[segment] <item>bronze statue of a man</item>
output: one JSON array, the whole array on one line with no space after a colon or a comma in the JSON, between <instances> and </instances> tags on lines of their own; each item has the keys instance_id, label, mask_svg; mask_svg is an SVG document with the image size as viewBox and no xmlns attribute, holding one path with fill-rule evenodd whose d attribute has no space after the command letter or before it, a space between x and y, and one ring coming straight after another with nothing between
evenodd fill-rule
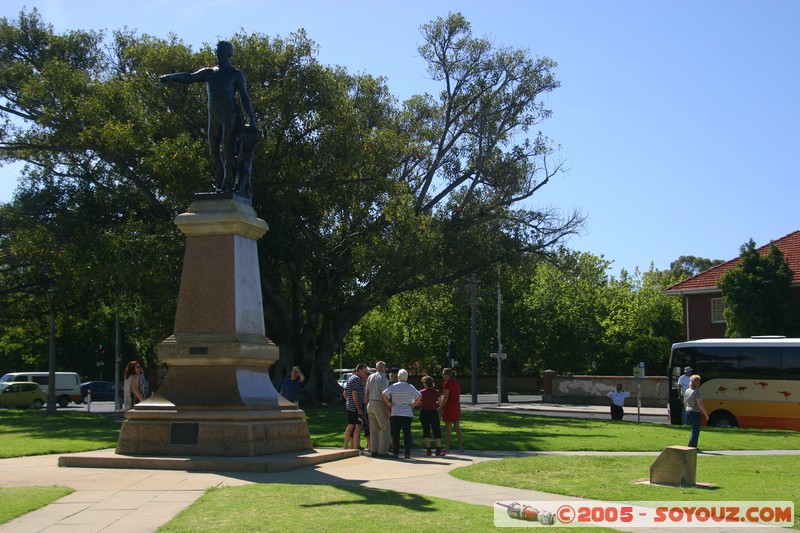
<instances>
[{"instance_id":1,"label":"bronze statue of a man","mask_svg":"<svg viewBox=\"0 0 800 533\"><path fill-rule=\"evenodd\" d=\"M220 41L216 47L217 66L203 68L194 72L168 74L158 77L162 83L179 83L184 84L204 82L207 88L208 108L208 139L214 174L214 185L218 191L231 191L234 187L234 179L238 190L249 190L250 184L249 170L251 165L237 165L237 139L244 131L261 133L257 128L251 100L246 87L246 80L242 71L232 66L233 47L230 42ZM250 124L245 124L240 108L246 112ZM237 175L237 170L246 171L247 175ZM252 146L249 154L241 154L252 159ZM238 91L241 108L236 101Z\"/></svg>"}]
</instances>

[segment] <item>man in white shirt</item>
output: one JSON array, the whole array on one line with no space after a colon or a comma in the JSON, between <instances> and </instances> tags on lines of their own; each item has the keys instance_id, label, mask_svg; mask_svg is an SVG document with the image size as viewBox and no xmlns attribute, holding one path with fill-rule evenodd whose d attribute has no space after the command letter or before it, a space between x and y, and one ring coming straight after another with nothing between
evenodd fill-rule
<instances>
[{"instance_id":1,"label":"man in white shirt","mask_svg":"<svg viewBox=\"0 0 800 533\"><path fill-rule=\"evenodd\" d=\"M684 367L684 373L680 377L677 382L678 394L681 406L682 420L682 425L688 425L688 422L686 412L684 405L684 397L685 393L690 387L690 383L693 370L690 366Z\"/></svg>"},{"instance_id":2,"label":"man in white shirt","mask_svg":"<svg viewBox=\"0 0 800 533\"><path fill-rule=\"evenodd\" d=\"M610 391L607 395L611 400L612 403L611 408L611 420L622 420L624 413L623 407L625 399L630 396L630 392L622 390L622 384L618 383L615 388L615 390Z\"/></svg>"}]
</instances>

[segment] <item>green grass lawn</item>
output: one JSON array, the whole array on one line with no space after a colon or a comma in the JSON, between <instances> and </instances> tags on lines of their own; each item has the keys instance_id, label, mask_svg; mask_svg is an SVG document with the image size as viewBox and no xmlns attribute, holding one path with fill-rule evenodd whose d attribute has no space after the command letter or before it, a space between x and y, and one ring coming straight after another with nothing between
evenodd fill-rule
<instances>
[{"instance_id":1,"label":"green grass lawn","mask_svg":"<svg viewBox=\"0 0 800 533\"><path fill-rule=\"evenodd\" d=\"M163 533L174 532L221 531L232 533L303 531L352 531L384 533L388 531L443 531L466 532L494 530L492 509L484 506L466 504L449 500L368 488L338 485L312 485L264 484L210 490L196 502L159 530Z\"/></svg>"},{"instance_id":2,"label":"green grass lawn","mask_svg":"<svg viewBox=\"0 0 800 533\"><path fill-rule=\"evenodd\" d=\"M350 486L269 484L211 490L162 529L166 531L224 530L228 531L335 530L385 531L389 519L393 529L418 530L489 531L494 529L492 509L441 499ZM467 480L576 496L625 501L668 500L792 500L800 511L800 462L797 457L725 457L702 454L698 459L697 480L718 484L719 489L676 489L633 484L636 479L647 478L654 457L534 457L493 461L455 470L453 475ZM600 420L546 417L484 411L464 411L462 423L465 450L608 451L658 451L669 445L686 445L689 430L680 426ZM114 447L119 431L119 424L97 414L65 412L50 418L44 412L0 411L0 457L81 451ZM699 442L704 450L800 449L800 432L703 428ZM342 447L345 419L342 409L305 409L314 447ZM25 490L49 492L53 487L32 487ZM31 496L12 497L27 503L36 501ZM2 492L3 505L12 499L11 493ZM418 443L422 440L417 422L413 425ZM43 505L53 497L44 494ZM375 523L368 517L384 517Z\"/></svg>"},{"instance_id":3,"label":"green grass lawn","mask_svg":"<svg viewBox=\"0 0 800 533\"><path fill-rule=\"evenodd\" d=\"M53 486L51 487L16 487L4 488L0 487L0 520L0 524L10 521L17 517L49 504L56 500L74 492L72 488Z\"/></svg>"},{"instance_id":4,"label":"green grass lawn","mask_svg":"<svg viewBox=\"0 0 800 533\"><path fill-rule=\"evenodd\" d=\"M610 451L659 451L669 445L685 445L688 441L688 428L658 424L523 415L485 411L464 411L462 423L465 450L482 450L578 451L585 450ZM82 412L61 412L52 418L43 411L20 411L0 411L0 458L53 453L66 453L115 447L121 425L101 415ZM701 448L706 450L773 449L800 449L800 432L771 430L703 428L700 438ZM310 408L305 410L314 447L339 447L343 445L343 436L346 423L343 410L334 408ZM415 420L412 429L419 444L423 441L419 425Z\"/></svg>"},{"instance_id":5,"label":"green grass lawn","mask_svg":"<svg viewBox=\"0 0 800 533\"><path fill-rule=\"evenodd\" d=\"M529 490L534 490L585 498L614 501L795 501L795 525L800 527L800 459L796 456L716 456L702 453L698 458L696 476L698 482L713 483L717 487L712 489L695 487L679 488L640 484L635 481L649 478L649 468L655 457L629 456L538 456L485 462L451 471L451 475L464 480Z\"/></svg>"},{"instance_id":6,"label":"green grass lawn","mask_svg":"<svg viewBox=\"0 0 800 533\"><path fill-rule=\"evenodd\" d=\"M482 411L464 411L461 422L465 450L554 451L659 451L669 445L687 445L689 437L689 427L647 423L621 422L593 419L575 419ZM790 431L725 428L704 428L700 434L701 449L721 450L800 449L800 432ZM340 409L310 409L306 412L313 445L317 447L339 447L343 445L344 430L346 425L344 411ZM420 427L416 419L411 428L420 446L422 442Z\"/></svg>"},{"instance_id":7,"label":"green grass lawn","mask_svg":"<svg viewBox=\"0 0 800 533\"><path fill-rule=\"evenodd\" d=\"M60 412L55 416L48 416L45 411L17 410L0 411L0 458L86 451L115 447L121 425L100 415L81 412Z\"/></svg>"}]
</instances>

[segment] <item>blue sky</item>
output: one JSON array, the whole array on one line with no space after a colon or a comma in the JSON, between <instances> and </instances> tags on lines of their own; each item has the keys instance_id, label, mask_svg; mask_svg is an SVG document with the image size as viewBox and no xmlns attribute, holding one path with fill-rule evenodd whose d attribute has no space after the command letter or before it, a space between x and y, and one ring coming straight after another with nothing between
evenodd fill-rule
<instances>
[{"instance_id":1,"label":"blue sky","mask_svg":"<svg viewBox=\"0 0 800 533\"><path fill-rule=\"evenodd\" d=\"M555 72L562 86L544 98L554 115L539 128L559 145L569 171L543 189L535 202L567 211L578 209L588 218L585 232L568 243L573 249L599 254L614 262L612 270L655 267L662 270L682 254L729 260L738 255L739 247L751 237L759 246L800 228L796 207L800 192L796 156L800 142L800 31L800 2L789 0L742 1L514 0L298 1L149 0L127 1L59 0L3 0L0 15L15 19L23 6L38 8L44 20L60 32L70 29L133 29L162 38L173 32L196 49L242 30L282 37L302 27L319 46L319 61L347 67L351 71L386 76L393 93L402 99L418 93L435 91L416 50L421 41L418 26L451 11L460 11L470 20L475 35L489 37L499 45L529 49L533 55L550 57L559 64ZM9 201L16 182L14 167L0 167L0 201Z\"/></svg>"}]
</instances>

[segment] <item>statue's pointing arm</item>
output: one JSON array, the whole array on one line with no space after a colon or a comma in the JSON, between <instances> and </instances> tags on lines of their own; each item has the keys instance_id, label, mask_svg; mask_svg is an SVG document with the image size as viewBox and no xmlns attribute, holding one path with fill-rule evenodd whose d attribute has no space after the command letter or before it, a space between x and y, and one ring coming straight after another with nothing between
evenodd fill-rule
<instances>
[{"instance_id":1,"label":"statue's pointing arm","mask_svg":"<svg viewBox=\"0 0 800 533\"><path fill-rule=\"evenodd\" d=\"M170 83L177 83L186 84L206 81L206 74L207 68L204 68L192 73L185 72L183 73L166 74L158 76L160 81L165 84Z\"/></svg>"}]
</instances>

